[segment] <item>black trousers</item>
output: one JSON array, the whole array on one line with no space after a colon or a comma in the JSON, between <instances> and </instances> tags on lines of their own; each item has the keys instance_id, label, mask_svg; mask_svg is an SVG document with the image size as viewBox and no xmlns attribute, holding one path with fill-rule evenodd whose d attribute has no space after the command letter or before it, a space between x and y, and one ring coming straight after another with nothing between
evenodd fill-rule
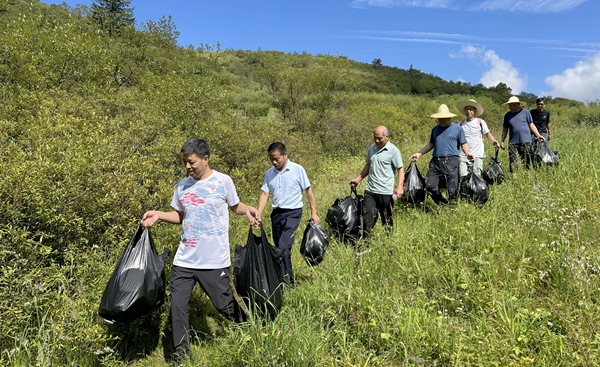
<instances>
[{"instance_id":1,"label":"black trousers","mask_svg":"<svg viewBox=\"0 0 600 367\"><path fill-rule=\"evenodd\" d=\"M372 230L376 223L379 215L381 215L381 220L385 230L389 232L393 224L393 211L392 213L393 202L392 195L382 194L376 194L365 190L364 197L364 202L365 210L364 208L363 238L368 239Z\"/></svg>"},{"instance_id":2,"label":"black trousers","mask_svg":"<svg viewBox=\"0 0 600 367\"><path fill-rule=\"evenodd\" d=\"M295 233L300 223L302 215L302 208L290 209L274 208L270 216L272 224L272 233L274 245L284 250L284 254L281 263L283 278L284 282L288 284L293 284L293 274L291 257L291 253L295 238Z\"/></svg>"},{"instance_id":3,"label":"black trousers","mask_svg":"<svg viewBox=\"0 0 600 367\"><path fill-rule=\"evenodd\" d=\"M458 168L459 164L459 156L451 156L449 157L433 157L430 162L427 174L427 189L436 204L447 204L447 202L456 199L459 180L459 172ZM446 183L446 187L448 194L448 200L444 198L440 191L440 179L445 179Z\"/></svg>"},{"instance_id":4,"label":"black trousers","mask_svg":"<svg viewBox=\"0 0 600 367\"><path fill-rule=\"evenodd\" d=\"M236 322L240 321L240 311L238 303L234 299L230 286L229 268L217 269L194 269L177 266L173 266L169 286L171 294L171 310L173 334L173 340L176 353L181 354L189 354L189 302L191 294L197 281L211 300L218 312L228 319Z\"/></svg>"},{"instance_id":5,"label":"black trousers","mask_svg":"<svg viewBox=\"0 0 600 367\"><path fill-rule=\"evenodd\" d=\"M509 169L511 173L516 171L518 167L518 162L524 162L526 169L529 169L532 163L533 158L532 149L532 143L520 143L518 144L509 144Z\"/></svg>"}]
</instances>

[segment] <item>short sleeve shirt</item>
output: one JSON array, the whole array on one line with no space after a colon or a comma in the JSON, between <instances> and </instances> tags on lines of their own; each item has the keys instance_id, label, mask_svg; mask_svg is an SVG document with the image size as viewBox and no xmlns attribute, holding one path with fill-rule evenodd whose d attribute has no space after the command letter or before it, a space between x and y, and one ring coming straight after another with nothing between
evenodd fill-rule
<instances>
[{"instance_id":1,"label":"short sleeve shirt","mask_svg":"<svg viewBox=\"0 0 600 367\"><path fill-rule=\"evenodd\" d=\"M505 114L504 118L503 127L509 129L509 144L531 143L531 133L530 129L529 124L533 122L532 117L530 111L522 108L519 112L515 113L509 112Z\"/></svg>"},{"instance_id":2,"label":"short sleeve shirt","mask_svg":"<svg viewBox=\"0 0 600 367\"><path fill-rule=\"evenodd\" d=\"M307 174L302 166L287 159L288 161L283 171L277 170L274 166L267 170L261 189L264 192L268 192L272 194L272 208L295 209L303 207L302 192L311 186Z\"/></svg>"},{"instance_id":3,"label":"short sleeve shirt","mask_svg":"<svg viewBox=\"0 0 600 367\"><path fill-rule=\"evenodd\" d=\"M550 112L546 110L539 111L537 108L530 111L530 112L532 116L533 122L537 129L540 134L545 133L543 134L547 133L547 126L549 122L550 124Z\"/></svg>"},{"instance_id":4,"label":"short sleeve shirt","mask_svg":"<svg viewBox=\"0 0 600 367\"><path fill-rule=\"evenodd\" d=\"M449 127L443 127L438 124L432 130L430 138L430 143L434 145L433 153L433 157L446 157L459 156L459 150L461 145L467 142L464 131L458 124L452 123Z\"/></svg>"},{"instance_id":5,"label":"short sleeve shirt","mask_svg":"<svg viewBox=\"0 0 600 367\"><path fill-rule=\"evenodd\" d=\"M483 142L483 135L489 133L489 129L486 122L482 119L476 118L471 121L463 120L459 123L463 130L470 150L474 157L479 158L485 158L485 150ZM461 148L459 155L461 156L467 156Z\"/></svg>"},{"instance_id":6,"label":"short sleeve shirt","mask_svg":"<svg viewBox=\"0 0 600 367\"><path fill-rule=\"evenodd\" d=\"M369 170L368 181L365 190L376 194L391 195L394 190L394 179L396 171L403 166L401 154L399 149L395 145L388 141L382 149L378 150L376 144L373 143L369 148L366 159L366 163L369 164Z\"/></svg>"},{"instance_id":7,"label":"short sleeve shirt","mask_svg":"<svg viewBox=\"0 0 600 367\"><path fill-rule=\"evenodd\" d=\"M236 189L230 177L214 170L209 177L202 180L198 180L188 177L179 182L172 198L171 205L174 209L183 213L182 232L179 246L174 258L173 265L196 269L219 269L231 266L229 242L229 207L237 205L240 201L237 194Z\"/></svg>"}]
</instances>

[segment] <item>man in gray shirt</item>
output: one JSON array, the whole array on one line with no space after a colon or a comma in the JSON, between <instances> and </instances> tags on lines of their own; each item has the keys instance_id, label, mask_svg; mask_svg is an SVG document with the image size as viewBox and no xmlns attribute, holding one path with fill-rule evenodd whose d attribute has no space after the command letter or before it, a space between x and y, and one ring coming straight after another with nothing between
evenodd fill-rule
<instances>
[{"instance_id":1,"label":"man in gray shirt","mask_svg":"<svg viewBox=\"0 0 600 367\"><path fill-rule=\"evenodd\" d=\"M386 231L389 231L393 225L392 210L394 200L400 198L404 191L403 187L404 181L404 169L401 154L398 148L389 141L389 130L384 126L378 126L373 133L373 138L374 142L370 147L366 159L366 163L359 175L348 183L355 188L367 174L369 177L364 195L364 205L365 207L363 227L363 236L366 240L370 237L370 233L377 220L378 214L381 215L382 223ZM394 190L394 177L397 171L397 187Z\"/></svg>"}]
</instances>

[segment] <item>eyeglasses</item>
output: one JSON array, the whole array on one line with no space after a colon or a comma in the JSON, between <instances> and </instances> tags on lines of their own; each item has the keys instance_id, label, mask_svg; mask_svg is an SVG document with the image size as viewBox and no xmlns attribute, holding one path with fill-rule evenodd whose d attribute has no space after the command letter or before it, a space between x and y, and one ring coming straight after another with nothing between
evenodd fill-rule
<instances>
[{"instance_id":1,"label":"eyeglasses","mask_svg":"<svg viewBox=\"0 0 600 367\"><path fill-rule=\"evenodd\" d=\"M543 105L545 104L543 103L537 103L538 106Z\"/></svg>"}]
</instances>

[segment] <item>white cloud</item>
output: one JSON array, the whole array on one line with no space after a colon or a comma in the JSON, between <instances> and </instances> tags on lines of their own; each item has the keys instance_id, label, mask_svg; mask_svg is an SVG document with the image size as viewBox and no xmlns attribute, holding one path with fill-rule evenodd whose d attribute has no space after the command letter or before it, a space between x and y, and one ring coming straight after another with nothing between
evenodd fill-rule
<instances>
[{"instance_id":1,"label":"white cloud","mask_svg":"<svg viewBox=\"0 0 600 367\"><path fill-rule=\"evenodd\" d=\"M470 35L450 33L430 32L407 31L395 30L357 30L353 32L359 33L374 34L392 36L406 36L426 38L432 37L439 38L458 39L475 40L479 40L483 39L483 38ZM539 43L539 39L536 41Z\"/></svg>"},{"instance_id":2,"label":"white cloud","mask_svg":"<svg viewBox=\"0 0 600 367\"><path fill-rule=\"evenodd\" d=\"M536 47L540 49L554 50L563 51L579 52L588 53L595 52L599 49L597 47L593 49L588 48L586 49L581 48L565 47Z\"/></svg>"},{"instance_id":3,"label":"white cloud","mask_svg":"<svg viewBox=\"0 0 600 367\"><path fill-rule=\"evenodd\" d=\"M518 94L523 91L527 83L527 75L521 75L518 70L514 67L510 61L501 58L492 50L484 50L486 49L469 46L462 46L458 54L450 54L451 58L465 57L485 65L490 68L482 76L479 82L487 87L492 87L497 85L503 83L509 86L514 94Z\"/></svg>"},{"instance_id":4,"label":"white cloud","mask_svg":"<svg viewBox=\"0 0 600 367\"><path fill-rule=\"evenodd\" d=\"M489 50L484 52L484 63L489 66L491 66L490 70L484 73L480 81L484 85L488 87L494 86L501 82L507 84L512 90L513 94L518 94L523 91L527 83L527 75L520 75L519 71L514 67L510 61L502 59L492 50Z\"/></svg>"},{"instance_id":5,"label":"white cloud","mask_svg":"<svg viewBox=\"0 0 600 367\"><path fill-rule=\"evenodd\" d=\"M549 76L545 79L545 83L554 89L550 92L544 92L543 95L551 95L555 97L561 97L573 99L585 102L593 102L600 99L600 51L594 55L577 63L574 67L566 69L562 73Z\"/></svg>"},{"instance_id":6,"label":"white cloud","mask_svg":"<svg viewBox=\"0 0 600 367\"><path fill-rule=\"evenodd\" d=\"M358 39L373 40L388 41L403 42L426 43L446 44L459 45L464 44L461 42L454 41L435 39L413 38L405 38L385 37L363 36L355 36L352 38Z\"/></svg>"},{"instance_id":7,"label":"white cloud","mask_svg":"<svg viewBox=\"0 0 600 367\"><path fill-rule=\"evenodd\" d=\"M479 56L484 52L484 48L479 48L469 45L465 46L463 46L458 53L448 55L452 58L457 58L466 57L471 59Z\"/></svg>"},{"instance_id":8,"label":"white cloud","mask_svg":"<svg viewBox=\"0 0 600 367\"><path fill-rule=\"evenodd\" d=\"M355 0L350 3L351 7L359 8L370 7L383 7L387 8L398 7L413 7L436 8L449 8L454 1L455 0Z\"/></svg>"},{"instance_id":9,"label":"white cloud","mask_svg":"<svg viewBox=\"0 0 600 367\"><path fill-rule=\"evenodd\" d=\"M462 10L467 9L473 11L506 11L551 12L562 12L573 8L589 0L488 0L484 1L462 0L353 0L350 4L351 7L359 8L372 7L383 7L387 8L398 7L408 7L441 8L455 10Z\"/></svg>"},{"instance_id":10,"label":"white cloud","mask_svg":"<svg viewBox=\"0 0 600 367\"><path fill-rule=\"evenodd\" d=\"M487 0L477 4L472 5L471 10L477 10L496 11L500 10L507 11L511 11L560 12L569 10L589 0Z\"/></svg>"},{"instance_id":11,"label":"white cloud","mask_svg":"<svg viewBox=\"0 0 600 367\"><path fill-rule=\"evenodd\" d=\"M382 35L389 36L406 36L422 38L452 39L457 40L468 41L472 43L478 41L488 43L493 42L535 44L556 45L552 47L548 46L536 47L542 49L561 50L583 52L597 52L600 48L600 43L586 42L575 42L571 40L529 38L487 37L456 33L426 32L396 30L354 30L350 32L356 33Z\"/></svg>"}]
</instances>

